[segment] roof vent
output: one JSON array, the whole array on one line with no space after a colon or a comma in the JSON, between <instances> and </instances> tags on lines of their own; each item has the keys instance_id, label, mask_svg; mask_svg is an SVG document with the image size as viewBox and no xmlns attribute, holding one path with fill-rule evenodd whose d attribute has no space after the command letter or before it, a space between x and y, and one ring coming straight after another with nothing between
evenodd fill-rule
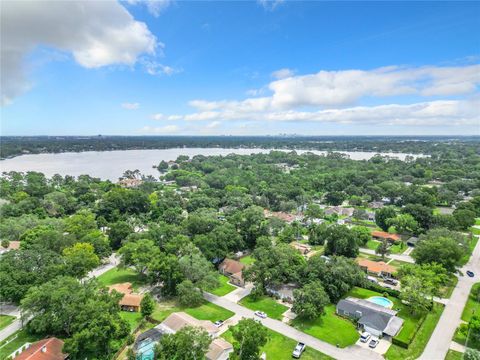
<instances>
[{"instance_id":1,"label":"roof vent","mask_svg":"<svg viewBox=\"0 0 480 360\"><path fill-rule=\"evenodd\" d=\"M47 347L48 346L44 345L41 350L42 353L46 353L47 351Z\"/></svg>"}]
</instances>

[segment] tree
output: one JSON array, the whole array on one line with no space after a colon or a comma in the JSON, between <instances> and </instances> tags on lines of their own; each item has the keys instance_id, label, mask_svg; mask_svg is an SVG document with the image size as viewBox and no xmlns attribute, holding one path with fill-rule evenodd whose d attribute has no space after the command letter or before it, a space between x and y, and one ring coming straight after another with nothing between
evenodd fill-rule
<instances>
[{"instance_id":1,"label":"tree","mask_svg":"<svg viewBox=\"0 0 480 360\"><path fill-rule=\"evenodd\" d=\"M174 334L167 334L162 337L156 350L156 358L160 360L200 360L204 359L212 339L205 330L197 327L185 326Z\"/></svg>"},{"instance_id":2,"label":"tree","mask_svg":"<svg viewBox=\"0 0 480 360\"><path fill-rule=\"evenodd\" d=\"M435 263L440 263L448 272L453 272L466 252L465 240L462 235L445 229L432 229L425 235L420 236L419 240L412 254L412 256L418 264Z\"/></svg>"},{"instance_id":3,"label":"tree","mask_svg":"<svg viewBox=\"0 0 480 360\"><path fill-rule=\"evenodd\" d=\"M386 221L387 225L395 227L396 232L403 234L412 234L417 232L418 226L418 222L414 219L412 215L408 214L398 214L395 218L387 219Z\"/></svg>"},{"instance_id":4,"label":"tree","mask_svg":"<svg viewBox=\"0 0 480 360\"><path fill-rule=\"evenodd\" d=\"M146 317L150 316L153 312L156 304L153 298L150 293L146 293L143 298L140 305L142 317Z\"/></svg>"},{"instance_id":5,"label":"tree","mask_svg":"<svg viewBox=\"0 0 480 360\"><path fill-rule=\"evenodd\" d=\"M81 238L91 231L98 229L94 214L86 210L81 210L75 214L65 219L65 230L71 234L73 234L77 239Z\"/></svg>"},{"instance_id":6,"label":"tree","mask_svg":"<svg viewBox=\"0 0 480 360\"><path fill-rule=\"evenodd\" d=\"M325 236L327 228L327 224L319 224L321 225L314 224L310 224L308 228L308 240L309 244L314 245L323 245L325 242Z\"/></svg>"},{"instance_id":7,"label":"tree","mask_svg":"<svg viewBox=\"0 0 480 360\"><path fill-rule=\"evenodd\" d=\"M394 208L389 206L376 210L375 215L375 222L382 230L387 231L390 225L388 224L388 220L396 217L396 212Z\"/></svg>"},{"instance_id":8,"label":"tree","mask_svg":"<svg viewBox=\"0 0 480 360\"><path fill-rule=\"evenodd\" d=\"M99 258L95 253L94 248L91 244L83 243L77 243L71 247L63 249L63 255L65 259L66 270L68 274L75 277L80 278L84 277L88 272L98 266L99 266L100 262Z\"/></svg>"},{"instance_id":9,"label":"tree","mask_svg":"<svg viewBox=\"0 0 480 360\"><path fill-rule=\"evenodd\" d=\"M358 255L359 247L353 232L347 227L343 225L333 225L328 227L325 235L326 244L325 249L325 255L340 255L354 258Z\"/></svg>"},{"instance_id":10,"label":"tree","mask_svg":"<svg viewBox=\"0 0 480 360\"><path fill-rule=\"evenodd\" d=\"M429 263L420 265L416 264L406 264L401 266L397 274L397 276L401 279L407 276L413 276L420 279L424 283L428 283L433 292L434 296L441 296L441 290L451 282L451 278L448 272L442 265L435 263Z\"/></svg>"},{"instance_id":11,"label":"tree","mask_svg":"<svg viewBox=\"0 0 480 360\"><path fill-rule=\"evenodd\" d=\"M157 169L161 172L162 172L168 169L169 167L168 162L167 162L164 160L162 160L157 167Z\"/></svg>"},{"instance_id":12,"label":"tree","mask_svg":"<svg viewBox=\"0 0 480 360\"><path fill-rule=\"evenodd\" d=\"M234 344L234 352L230 355L230 359L235 360L255 360L259 359L260 348L266 344L268 337L268 330L261 324L252 319L241 319L237 325L231 328L233 339L235 340Z\"/></svg>"},{"instance_id":13,"label":"tree","mask_svg":"<svg viewBox=\"0 0 480 360\"><path fill-rule=\"evenodd\" d=\"M425 282L420 278L412 275L408 275L403 277L401 282L402 290L400 294L400 299L408 303L411 310L413 314L417 314L422 313L426 311L431 308L433 300L433 288L429 282Z\"/></svg>"},{"instance_id":14,"label":"tree","mask_svg":"<svg viewBox=\"0 0 480 360\"><path fill-rule=\"evenodd\" d=\"M370 229L364 226L356 226L351 229L353 235L357 242L359 246L365 246L372 238Z\"/></svg>"},{"instance_id":15,"label":"tree","mask_svg":"<svg viewBox=\"0 0 480 360\"><path fill-rule=\"evenodd\" d=\"M177 285L185 279L185 278L179 264L177 256L161 252L159 255L152 259L148 265L147 277L150 284L154 285L161 284L162 286L162 293L166 295L176 295Z\"/></svg>"},{"instance_id":16,"label":"tree","mask_svg":"<svg viewBox=\"0 0 480 360\"><path fill-rule=\"evenodd\" d=\"M475 224L475 221L476 213L473 211L465 209L456 209L453 213L453 215L458 225L460 231L461 230L466 230L468 229Z\"/></svg>"},{"instance_id":17,"label":"tree","mask_svg":"<svg viewBox=\"0 0 480 360\"><path fill-rule=\"evenodd\" d=\"M185 280L177 285L176 292L177 290L177 299L180 305L188 307L195 307L201 305L203 301L203 297L200 289L199 289L189 280Z\"/></svg>"},{"instance_id":18,"label":"tree","mask_svg":"<svg viewBox=\"0 0 480 360\"><path fill-rule=\"evenodd\" d=\"M45 224L41 224L28 230L20 237L21 245L23 249L46 249L61 253L63 249L74 244L75 240L73 236L64 235L62 230L58 229L51 225Z\"/></svg>"},{"instance_id":19,"label":"tree","mask_svg":"<svg viewBox=\"0 0 480 360\"><path fill-rule=\"evenodd\" d=\"M346 201L347 196L344 192L338 191L332 191L334 192L329 192L325 194L325 199L326 203L330 205L337 206L342 204L345 199Z\"/></svg>"},{"instance_id":20,"label":"tree","mask_svg":"<svg viewBox=\"0 0 480 360\"><path fill-rule=\"evenodd\" d=\"M154 259L160 254L160 250L156 244L152 240L142 239L137 241L130 241L125 244L118 252L121 256L121 261L120 265L124 267L133 266L137 272L141 274L145 274L147 270L149 263Z\"/></svg>"},{"instance_id":21,"label":"tree","mask_svg":"<svg viewBox=\"0 0 480 360\"><path fill-rule=\"evenodd\" d=\"M231 218L231 222L236 226L237 230L242 237L246 246L249 248L254 248L257 238L268 235L268 227L266 226L265 219L263 212L263 209L257 206L251 206L244 210L236 212Z\"/></svg>"},{"instance_id":22,"label":"tree","mask_svg":"<svg viewBox=\"0 0 480 360\"><path fill-rule=\"evenodd\" d=\"M303 288L294 290L294 301L292 311L297 314L300 318L309 319L315 319L324 313L324 307L328 305L330 302L329 298L324 289L320 281L314 281L305 285Z\"/></svg>"},{"instance_id":23,"label":"tree","mask_svg":"<svg viewBox=\"0 0 480 360\"><path fill-rule=\"evenodd\" d=\"M213 266L193 244L191 244L186 248L184 250L184 254L179 259L179 267L182 272L184 277L192 282L194 286L199 288L202 290L206 290L214 288L218 285L218 274L214 270Z\"/></svg>"},{"instance_id":24,"label":"tree","mask_svg":"<svg viewBox=\"0 0 480 360\"><path fill-rule=\"evenodd\" d=\"M423 205L417 204L407 204L402 210L402 214L410 214L417 222L420 228L427 230L431 227L433 220L433 212L432 208Z\"/></svg>"},{"instance_id":25,"label":"tree","mask_svg":"<svg viewBox=\"0 0 480 360\"><path fill-rule=\"evenodd\" d=\"M110 225L110 229L108 231L108 235L112 249L116 250L120 248L122 243L133 231L130 225L123 221L119 221Z\"/></svg>"},{"instance_id":26,"label":"tree","mask_svg":"<svg viewBox=\"0 0 480 360\"><path fill-rule=\"evenodd\" d=\"M376 254L381 255L382 260L385 260L385 256L386 256L390 254L390 246L387 240L385 238L377 247L375 251Z\"/></svg>"}]
</instances>

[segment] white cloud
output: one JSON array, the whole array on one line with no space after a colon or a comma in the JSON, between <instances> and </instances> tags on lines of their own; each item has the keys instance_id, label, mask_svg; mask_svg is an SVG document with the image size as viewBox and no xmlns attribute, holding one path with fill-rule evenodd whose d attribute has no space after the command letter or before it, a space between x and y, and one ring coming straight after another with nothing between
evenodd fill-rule
<instances>
[{"instance_id":1,"label":"white cloud","mask_svg":"<svg viewBox=\"0 0 480 360\"><path fill-rule=\"evenodd\" d=\"M283 79L291 77L295 74L294 70L286 68L283 68L276 71L272 72L271 76L276 79Z\"/></svg>"},{"instance_id":2,"label":"white cloud","mask_svg":"<svg viewBox=\"0 0 480 360\"><path fill-rule=\"evenodd\" d=\"M144 66L148 74L153 75L165 75L169 76L182 71L180 69L176 69L170 66L165 65L153 60L147 59L142 59L142 63Z\"/></svg>"},{"instance_id":3,"label":"white cloud","mask_svg":"<svg viewBox=\"0 0 480 360\"><path fill-rule=\"evenodd\" d=\"M159 17L159 16L165 9L169 7L172 2L171 0L127 0L127 3L134 5L140 4L141 5L145 5L149 13L155 17Z\"/></svg>"},{"instance_id":4,"label":"white cloud","mask_svg":"<svg viewBox=\"0 0 480 360\"><path fill-rule=\"evenodd\" d=\"M155 37L148 29L145 23L136 21L128 11L119 3L115 1L6 1L2 2L1 20L2 24L1 65L2 78L1 83L2 92L1 96L2 104L6 104L10 102L17 96L28 90L31 85L27 78L24 60L26 55L40 45L54 48L72 54L76 62L85 68L96 68L114 64L133 65L140 54L155 54L157 42Z\"/></svg>"},{"instance_id":5,"label":"white cloud","mask_svg":"<svg viewBox=\"0 0 480 360\"><path fill-rule=\"evenodd\" d=\"M219 121L213 121L206 125L206 128L209 129L214 129L220 126L221 124L221 122Z\"/></svg>"},{"instance_id":6,"label":"white cloud","mask_svg":"<svg viewBox=\"0 0 480 360\"><path fill-rule=\"evenodd\" d=\"M284 3L284 0L257 0L257 3L262 6L265 10L272 11L276 9L280 4Z\"/></svg>"},{"instance_id":7,"label":"white cloud","mask_svg":"<svg viewBox=\"0 0 480 360\"><path fill-rule=\"evenodd\" d=\"M179 126L175 125L165 125L167 126L160 127L156 127L144 126L144 127L140 129L140 133L147 134L173 134L179 132L180 130Z\"/></svg>"},{"instance_id":8,"label":"white cloud","mask_svg":"<svg viewBox=\"0 0 480 360\"><path fill-rule=\"evenodd\" d=\"M140 104L138 103L130 103L126 102L121 104L121 107L128 110L135 110L139 108Z\"/></svg>"},{"instance_id":9,"label":"white cloud","mask_svg":"<svg viewBox=\"0 0 480 360\"><path fill-rule=\"evenodd\" d=\"M165 115L160 113L155 113L157 114L154 114L150 117L154 120L158 120L156 121L163 120L165 119Z\"/></svg>"}]
</instances>

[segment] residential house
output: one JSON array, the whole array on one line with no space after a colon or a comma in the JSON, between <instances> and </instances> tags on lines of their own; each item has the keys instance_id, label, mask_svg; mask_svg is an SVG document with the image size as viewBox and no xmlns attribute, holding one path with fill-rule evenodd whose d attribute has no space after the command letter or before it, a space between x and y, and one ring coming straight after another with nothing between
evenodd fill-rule
<instances>
[{"instance_id":1,"label":"residential house","mask_svg":"<svg viewBox=\"0 0 480 360\"><path fill-rule=\"evenodd\" d=\"M266 292L270 295L278 298L284 301L289 303L293 303L294 299L293 292L294 290L299 288L300 287L296 284L290 283L291 284L286 284L279 286L274 287L272 286L267 286L266 288Z\"/></svg>"},{"instance_id":2,"label":"residential house","mask_svg":"<svg viewBox=\"0 0 480 360\"><path fill-rule=\"evenodd\" d=\"M336 313L341 316L347 317L356 321L359 328L370 333L375 336L380 337L384 336L393 337L399 332L403 324L403 320L397 316L397 311L390 309L367 300L350 297L339 301L336 307Z\"/></svg>"},{"instance_id":3,"label":"residential house","mask_svg":"<svg viewBox=\"0 0 480 360\"><path fill-rule=\"evenodd\" d=\"M291 223L295 221L302 221L303 219L303 215L299 214L297 214L297 215L284 212L272 212L268 209L264 209L264 215L266 218L270 218L274 217L284 221L287 223Z\"/></svg>"},{"instance_id":4,"label":"residential house","mask_svg":"<svg viewBox=\"0 0 480 360\"><path fill-rule=\"evenodd\" d=\"M416 237L413 236L409 238L406 243L408 245L406 246L415 247L419 240L419 239L420 238Z\"/></svg>"},{"instance_id":5,"label":"residential house","mask_svg":"<svg viewBox=\"0 0 480 360\"><path fill-rule=\"evenodd\" d=\"M384 207L385 203L386 202L380 201L373 201L369 203L368 206L373 209L379 209Z\"/></svg>"},{"instance_id":6,"label":"residential house","mask_svg":"<svg viewBox=\"0 0 480 360\"><path fill-rule=\"evenodd\" d=\"M141 303L143 296L142 294L138 294L133 292L132 284L127 282L128 283L124 283L116 284L109 286L109 292L114 290L124 295L119 301L119 304L122 310L127 311L136 312L140 312Z\"/></svg>"},{"instance_id":7,"label":"residential house","mask_svg":"<svg viewBox=\"0 0 480 360\"><path fill-rule=\"evenodd\" d=\"M135 188L141 185L144 182L140 179L136 179L134 178L132 179L123 179L117 182L117 184L123 187L128 188Z\"/></svg>"},{"instance_id":8,"label":"residential house","mask_svg":"<svg viewBox=\"0 0 480 360\"><path fill-rule=\"evenodd\" d=\"M65 360L69 358L68 354L63 353L62 351L64 343L63 341L54 337L45 339L41 340L34 343L27 343L23 345L20 349L18 349L9 356L15 360Z\"/></svg>"},{"instance_id":9,"label":"residential house","mask_svg":"<svg viewBox=\"0 0 480 360\"><path fill-rule=\"evenodd\" d=\"M0 242L0 255L12 250L18 250L20 247L20 241L9 241L8 245L7 247L3 247Z\"/></svg>"},{"instance_id":10,"label":"residential house","mask_svg":"<svg viewBox=\"0 0 480 360\"><path fill-rule=\"evenodd\" d=\"M354 208L350 207L343 207L337 206L333 206L331 207L327 207L324 212L326 216L336 214L339 216L343 216L350 217L352 216L354 212Z\"/></svg>"},{"instance_id":11,"label":"residential house","mask_svg":"<svg viewBox=\"0 0 480 360\"><path fill-rule=\"evenodd\" d=\"M372 231L371 234L374 239L382 241L386 240L391 243L393 243L401 241L401 239L400 235L396 234L392 234L382 231Z\"/></svg>"},{"instance_id":12,"label":"residential house","mask_svg":"<svg viewBox=\"0 0 480 360\"><path fill-rule=\"evenodd\" d=\"M366 259L357 259L357 262L360 267L369 274L370 274L382 277L393 277L396 272L397 272L397 268L393 266L389 265L382 261L379 262Z\"/></svg>"},{"instance_id":13,"label":"residential house","mask_svg":"<svg viewBox=\"0 0 480 360\"><path fill-rule=\"evenodd\" d=\"M184 312L176 312L171 314L160 324L154 328L158 330L164 334L173 334L175 333L184 327L187 326L199 327L203 329L212 337L216 337L220 329L214 325L211 321L205 320L199 320L195 318Z\"/></svg>"},{"instance_id":14,"label":"residential house","mask_svg":"<svg viewBox=\"0 0 480 360\"><path fill-rule=\"evenodd\" d=\"M311 246L307 244L303 244L298 242L293 242L289 244L291 245L291 246L305 256L306 255L312 250L312 248Z\"/></svg>"},{"instance_id":15,"label":"residential house","mask_svg":"<svg viewBox=\"0 0 480 360\"><path fill-rule=\"evenodd\" d=\"M237 286L244 287L245 283L242 272L245 266L244 264L238 261L231 259L224 259L222 263L219 266L219 271L224 275L230 278L231 283Z\"/></svg>"},{"instance_id":16,"label":"residential house","mask_svg":"<svg viewBox=\"0 0 480 360\"><path fill-rule=\"evenodd\" d=\"M212 342L209 347L206 357L207 360L227 360L229 357L229 353L233 352L233 348L232 344L221 338L217 338L212 341Z\"/></svg>"}]
</instances>

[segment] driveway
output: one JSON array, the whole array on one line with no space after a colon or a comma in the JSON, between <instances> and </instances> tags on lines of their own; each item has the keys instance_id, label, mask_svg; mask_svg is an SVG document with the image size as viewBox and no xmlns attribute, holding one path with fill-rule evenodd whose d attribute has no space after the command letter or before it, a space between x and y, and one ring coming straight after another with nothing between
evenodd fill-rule
<instances>
[{"instance_id":1,"label":"driveway","mask_svg":"<svg viewBox=\"0 0 480 360\"><path fill-rule=\"evenodd\" d=\"M337 359L348 360L383 360L382 356L369 350L356 345L341 349L302 332L280 321L268 318L264 319L260 319L254 316L254 312L231 301L223 297L219 297L209 293L204 293L205 299L217 305L234 312L236 317L253 318L260 320L261 323L268 328L297 341L300 341L304 343L308 346L332 357Z\"/></svg>"},{"instance_id":2,"label":"driveway","mask_svg":"<svg viewBox=\"0 0 480 360\"><path fill-rule=\"evenodd\" d=\"M443 360L448 352L452 338L456 329L461 324L461 315L469 295L471 289L474 283L479 282L480 266L480 240L476 246L469 261L461 270L465 275L466 270L472 270L476 274L474 278L466 276L460 276L457 285L454 290L432 335L422 355L419 359L424 360Z\"/></svg>"},{"instance_id":3,"label":"driveway","mask_svg":"<svg viewBox=\"0 0 480 360\"><path fill-rule=\"evenodd\" d=\"M87 278L90 278L97 277L110 270L118 265L120 261L120 258L114 253L108 258L106 263L98 267L91 271L87 274Z\"/></svg>"},{"instance_id":4,"label":"driveway","mask_svg":"<svg viewBox=\"0 0 480 360\"><path fill-rule=\"evenodd\" d=\"M356 345L368 350L376 353L382 355L386 353L391 345L392 345L391 341L387 340L384 338L380 339L379 340L379 344L373 349L369 349L369 345L370 339L368 342L364 343L361 342L360 339L357 341Z\"/></svg>"},{"instance_id":5,"label":"driveway","mask_svg":"<svg viewBox=\"0 0 480 360\"><path fill-rule=\"evenodd\" d=\"M247 283L244 288L240 287L238 287L233 291L223 296L228 300L236 303L238 302L243 298L249 295L253 287L253 283Z\"/></svg>"}]
</instances>

